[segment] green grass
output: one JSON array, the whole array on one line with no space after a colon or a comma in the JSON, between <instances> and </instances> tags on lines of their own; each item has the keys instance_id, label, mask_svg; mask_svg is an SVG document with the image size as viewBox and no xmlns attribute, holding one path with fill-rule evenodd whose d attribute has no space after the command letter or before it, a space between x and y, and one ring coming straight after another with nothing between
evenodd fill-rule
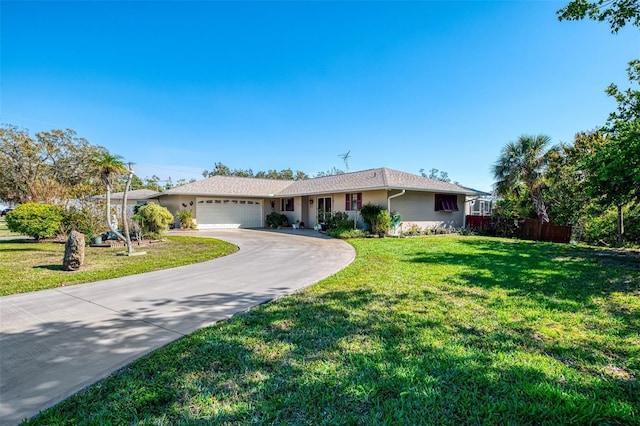
<instances>
[{"instance_id":1,"label":"green grass","mask_svg":"<svg viewBox=\"0 0 640 426\"><path fill-rule=\"evenodd\" d=\"M184 338L141 359L38 416L26 424L407 424L640 424L640 260L610 252L559 245L473 237L446 236L406 239L369 239L352 241L359 255L348 268L299 294L267 304Z\"/></svg>"},{"instance_id":2,"label":"green grass","mask_svg":"<svg viewBox=\"0 0 640 426\"><path fill-rule=\"evenodd\" d=\"M13 232L8 229L6 222L5 217L0 217L0 237L12 237L19 236L19 234Z\"/></svg>"},{"instance_id":3,"label":"green grass","mask_svg":"<svg viewBox=\"0 0 640 426\"><path fill-rule=\"evenodd\" d=\"M206 238L170 236L165 241L135 248L136 251L147 251L145 256L115 256L116 252L123 252L124 248L110 248L86 247L84 265L81 270L73 272L63 271L62 264L64 253L64 244L27 241L0 241L0 296L90 282L105 279L114 278L162 269L191 264L230 254L238 250L236 246L219 240Z\"/></svg>"}]
</instances>

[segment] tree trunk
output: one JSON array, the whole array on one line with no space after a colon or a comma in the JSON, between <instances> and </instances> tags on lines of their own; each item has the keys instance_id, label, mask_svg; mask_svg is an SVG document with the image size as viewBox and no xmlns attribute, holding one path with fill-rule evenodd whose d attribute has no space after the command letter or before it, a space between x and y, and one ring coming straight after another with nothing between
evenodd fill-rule
<instances>
[{"instance_id":1,"label":"tree trunk","mask_svg":"<svg viewBox=\"0 0 640 426\"><path fill-rule=\"evenodd\" d=\"M106 182L106 215L107 225L111 232L112 232L121 240L126 242L124 236L116 230L111 222L111 184Z\"/></svg>"},{"instance_id":2,"label":"tree trunk","mask_svg":"<svg viewBox=\"0 0 640 426\"><path fill-rule=\"evenodd\" d=\"M123 194L122 211L123 231L128 254L132 254L134 250L131 242L128 223L127 216L127 200L128 192L131 183L133 172L131 169L131 164L129 164L129 172L126 184L124 190Z\"/></svg>"},{"instance_id":3,"label":"tree trunk","mask_svg":"<svg viewBox=\"0 0 640 426\"><path fill-rule=\"evenodd\" d=\"M617 220L618 238L618 246L622 246L624 243L624 225L623 212L623 208L622 204L617 206L618 214Z\"/></svg>"},{"instance_id":4,"label":"tree trunk","mask_svg":"<svg viewBox=\"0 0 640 426\"><path fill-rule=\"evenodd\" d=\"M541 222L546 223L550 222L545 204L544 203L540 189L536 188L530 188L530 192L534 205L536 209L536 212Z\"/></svg>"}]
</instances>

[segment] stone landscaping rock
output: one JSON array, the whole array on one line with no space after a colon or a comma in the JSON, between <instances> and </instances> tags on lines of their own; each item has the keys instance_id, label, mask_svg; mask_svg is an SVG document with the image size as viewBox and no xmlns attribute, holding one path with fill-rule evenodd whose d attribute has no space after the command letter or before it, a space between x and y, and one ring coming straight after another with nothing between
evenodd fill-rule
<instances>
[{"instance_id":1,"label":"stone landscaping rock","mask_svg":"<svg viewBox=\"0 0 640 426\"><path fill-rule=\"evenodd\" d=\"M82 265L84 261L85 237L82 233L72 230L65 245L65 251L63 263L63 269L66 271L78 271Z\"/></svg>"}]
</instances>

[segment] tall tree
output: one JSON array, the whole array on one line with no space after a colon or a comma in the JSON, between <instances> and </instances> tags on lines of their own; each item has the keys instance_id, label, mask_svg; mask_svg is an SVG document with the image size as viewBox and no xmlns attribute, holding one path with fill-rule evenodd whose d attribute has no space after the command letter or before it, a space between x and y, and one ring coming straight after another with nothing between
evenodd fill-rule
<instances>
[{"instance_id":1,"label":"tall tree","mask_svg":"<svg viewBox=\"0 0 640 426\"><path fill-rule=\"evenodd\" d=\"M212 171L204 170L202 174L205 178L215 176L225 176L248 177L252 177L264 179L296 180L308 179L308 176L306 173L299 171L294 172L291 168L279 170L273 169L265 171L258 171L255 174L251 168L245 169L232 169L220 162L216 162Z\"/></svg>"},{"instance_id":2,"label":"tall tree","mask_svg":"<svg viewBox=\"0 0 640 426\"><path fill-rule=\"evenodd\" d=\"M421 176L431 179L437 180L445 182L451 182L451 179L449 177L447 172L434 168L431 168L427 174L424 169L420 169Z\"/></svg>"},{"instance_id":3,"label":"tall tree","mask_svg":"<svg viewBox=\"0 0 640 426\"><path fill-rule=\"evenodd\" d=\"M595 1L581 0L571 0L567 6L557 11L559 21L566 20L581 20L587 17L590 19L598 21L607 21L610 26L612 33L616 33L628 23L640 28L640 1L636 0L599 0Z\"/></svg>"},{"instance_id":4,"label":"tall tree","mask_svg":"<svg viewBox=\"0 0 640 426\"><path fill-rule=\"evenodd\" d=\"M86 199L95 194L97 189L91 182L96 173L91 158L106 151L103 147L90 144L86 139L77 137L74 130L54 130L37 133L35 138L31 137L27 131L10 125L0 127L0 199L22 203L44 201L62 204L71 199Z\"/></svg>"},{"instance_id":5,"label":"tall tree","mask_svg":"<svg viewBox=\"0 0 640 426\"><path fill-rule=\"evenodd\" d=\"M105 187L106 193L106 219L108 228L120 239L126 243L128 251L132 252L131 242L117 230L113 223L111 215L111 196L113 185L119 176L131 173L125 164L121 156L111 154L107 152L95 157L93 161L99 172L100 178ZM123 211L127 210L124 204L122 207ZM130 187L130 178L126 184ZM123 221L126 221L126 213L123 217Z\"/></svg>"},{"instance_id":6,"label":"tall tree","mask_svg":"<svg viewBox=\"0 0 640 426\"><path fill-rule=\"evenodd\" d=\"M614 98L618 104L617 111L610 113L607 125L615 127L616 121L629 122L640 118L640 60L636 59L629 62L627 70L627 73L631 86L624 90L619 89L617 85L613 84L609 85L605 91L610 96Z\"/></svg>"},{"instance_id":7,"label":"tall tree","mask_svg":"<svg viewBox=\"0 0 640 426\"><path fill-rule=\"evenodd\" d=\"M587 173L583 166L584 159L591 155L601 146L609 140L608 135L600 129L587 132L580 132L576 134L573 143L563 143L550 149L547 154L547 165L544 178L545 188L545 194L549 215L554 218L554 223L568 225L581 225L592 204L592 199L588 194L585 188L585 181Z\"/></svg>"},{"instance_id":8,"label":"tall tree","mask_svg":"<svg viewBox=\"0 0 640 426\"><path fill-rule=\"evenodd\" d=\"M496 180L495 187L498 195L507 195L513 192L521 182L527 188L539 219L543 222L550 222L542 192L544 171L547 161L546 148L550 141L550 137L545 135L521 135L516 142L508 142L501 151L500 156L493 166L493 173Z\"/></svg>"},{"instance_id":9,"label":"tall tree","mask_svg":"<svg viewBox=\"0 0 640 426\"><path fill-rule=\"evenodd\" d=\"M587 172L586 187L590 196L594 197L597 202L604 206L616 206L618 213L617 217L618 239L618 244L623 245L625 234L623 210L626 205L632 202L640 202L640 119L627 122L618 121L613 129L609 131L611 138L591 155L587 156L583 164Z\"/></svg>"}]
</instances>

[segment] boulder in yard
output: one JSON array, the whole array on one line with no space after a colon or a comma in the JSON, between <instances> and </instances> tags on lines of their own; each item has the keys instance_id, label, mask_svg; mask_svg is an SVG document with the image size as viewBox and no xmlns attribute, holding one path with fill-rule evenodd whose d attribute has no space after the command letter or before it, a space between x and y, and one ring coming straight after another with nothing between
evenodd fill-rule
<instances>
[{"instance_id":1,"label":"boulder in yard","mask_svg":"<svg viewBox=\"0 0 640 426\"><path fill-rule=\"evenodd\" d=\"M66 271L78 271L83 264L84 260L85 239L84 234L76 231L71 231L65 245L65 251L63 263L63 269Z\"/></svg>"}]
</instances>

